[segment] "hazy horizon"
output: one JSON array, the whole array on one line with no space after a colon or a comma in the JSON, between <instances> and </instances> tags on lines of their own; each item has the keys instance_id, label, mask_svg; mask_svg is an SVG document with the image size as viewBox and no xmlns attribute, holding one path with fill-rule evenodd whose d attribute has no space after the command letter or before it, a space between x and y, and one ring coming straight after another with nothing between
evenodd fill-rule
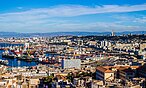
<instances>
[{"instance_id":1,"label":"hazy horizon","mask_svg":"<svg viewBox=\"0 0 146 88\"><path fill-rule=\"evenodd\" d=\"M111 32L118 33L146 33L145 29L144 31L108 31L102 32L94 31L96 32L92 31L94 32L90 31L65 31L51 32L14 32L8 31L10 32L6 31L0 31L0 33L16 33L20 34L18 33L22 34L20 33L25 34L38 34L36 33L40 34L38 33L42 34L49 33L55 33L53 34L58 33L100 33L98 34L102 33L100 34L107 33L113 33Z\"/></svg>"}]
</instances>

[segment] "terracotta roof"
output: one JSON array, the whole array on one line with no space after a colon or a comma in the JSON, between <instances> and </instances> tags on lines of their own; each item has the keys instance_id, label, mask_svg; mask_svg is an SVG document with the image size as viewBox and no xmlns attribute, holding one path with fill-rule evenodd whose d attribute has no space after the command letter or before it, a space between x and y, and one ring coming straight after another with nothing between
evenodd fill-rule
<instances>
[{"instance_id":1,"label":"terracotta roof","mask_svg":"<svg viewBox=\"0 0 146 88\"><path fill-rule=\"evenodd\" d=\"M109 68L102 66L98 66L96 69L99 71L108 73L111 72L115 72L109 69L110 67Z\"/></svg>"},{"instance_id":2,"label":"terracotta roof","mask_svg":"<svg viewBox=\"0 0 146 88\"><path fill-rule=\"evenodd\" d=\"M141 66L131 66L132 69L137 69Z\"/></svg>"},{"instance_id":3,"label":"terracotta roof","mask_svg":"<svg viewBox=\"0 0 146 88\"><path fill-rule=\"evenodd\" d=\"M105 70L107 69L102 66L98 66L96 69L102 72L107 71Z\"/></svg>"},{"instance_id":4,"label":"terracotta roof","mask_svg":"<svg viewBox=\"0 0 146 88\"><path fill-rule=\"evenodd\" d=\"M114 72L112 69L122 70L129 71L125 69L131 68L132 69L130 70L139 68L139 66L98 66L96 69L102 72Z\"/></svg>"},{"instance_id":5,"label":"terracotta roof","mask_svg":"<svg viewBox=\"0 0 146 88\"><path fill-rule=\"evenodd\" d=\"M113 73L115 71L109 70L104 71L107 73Z\"/></svg>"},{"instance_id":6,"label":"terracotta roof","mask_svg":"<svg viewBox=\"0 0 146 88\"><path fill-rule=\"evenodd\" d=\"M126 66L127 67L123 66L122 66L117 69L119 70L124 70L129 68Z\"/></svg>"}]
</instances>

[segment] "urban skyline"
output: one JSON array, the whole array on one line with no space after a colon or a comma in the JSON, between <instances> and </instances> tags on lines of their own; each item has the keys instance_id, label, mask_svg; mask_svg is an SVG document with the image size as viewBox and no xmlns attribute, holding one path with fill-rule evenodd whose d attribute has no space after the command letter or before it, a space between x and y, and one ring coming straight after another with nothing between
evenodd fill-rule
<instances>
[{"instance_id":1,"label":"urban skyline","mask_svg":"<svg viewBox=\"0 0 146 88\"><path fill-rule=\"evenodd\" d=\"M0 88L146 88L146 24L146 0L0 0Z\"/></svg>"}]
</instances>

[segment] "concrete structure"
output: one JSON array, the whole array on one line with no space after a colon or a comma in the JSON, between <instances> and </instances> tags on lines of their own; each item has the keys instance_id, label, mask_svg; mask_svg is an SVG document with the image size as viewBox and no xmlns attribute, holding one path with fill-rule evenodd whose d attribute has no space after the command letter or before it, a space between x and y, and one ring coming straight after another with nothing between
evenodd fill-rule
<instances>
[{"instance_id":1,"label":"concrete structure","mask_svg":"<svg viewBox=\"0 0 146 88\"><path fill-rule=\"evenodd\" d=\"M115 75L113 70L109 69L111 68L102 67L104 66L99 66L98 68L97 66L96 73L96 79L99 80L114 80L115 76L113 75Z\"/></svg>"},{"instance_id":2,"label":"concrete structure","mask_svg":"<svg viewBox=\"0 0 146 88\"><path fill-rule=\"evenodd\" d=\"M144 42L140 44L140 50L142 50L146 49L146 43Z\"/></svg>"},{"instance_id":3,"label":"concrete structure","mask_svg":"<svg viewBox=\"0 0 146 88\"><path fill-rule=\"evenodd\" d=\"M115 32L113 30L111 33L111 36L115 36Z\"/></svg>"},{"instance_id":4,"label":"concrete structure","mask_svg":"<svg viewBox=\"0 0 146 88\"><path fill-rule=\"evenodd\" d=\"M96 79L99 80L111 81L115 79L116 78L120 78L122 80L129 80L135 77L136 75L136 69L140 67L138 66L98 66L96 69Z\"/></svg>"},{"instance_id":5,"label":"concrete structure","mask_svg":"<svg viewBox=\"0 0 146 88\"><path fill-rule=\"evenodd\" d=\"M62 59L61 63L62 69L69 68L73 68L80 69L81 67L81 60L79 59Z\"/></svg>"},{"instance_id":6,"label":"concrete structure","mask_svg":"<svg viewBox=\"0 0 146 88\"><path fill-rule=\"evenodd\" d=\"M88 86L90 88L91 87L92 77L87 77L89 76L86 77L74 78L73 83L74 84L76 88L80 88Z\"/></svg>"}]
</instances>

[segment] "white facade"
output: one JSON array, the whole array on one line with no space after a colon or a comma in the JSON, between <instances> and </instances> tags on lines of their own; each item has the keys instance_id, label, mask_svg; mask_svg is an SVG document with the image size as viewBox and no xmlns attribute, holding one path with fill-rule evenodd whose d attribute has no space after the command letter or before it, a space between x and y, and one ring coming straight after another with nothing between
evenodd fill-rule
<instances>
[{"instance_id":1,"label":"white facade","mask_svg":"<svg viewBox=\"0 0 146 88\"><path fill-rule=\"evenodd\" d=\"M62 69L69 68L73 68L80 69L81 67L81 60L79 59L63 59L61 62Z\"/></svg>"}]
</instances>

